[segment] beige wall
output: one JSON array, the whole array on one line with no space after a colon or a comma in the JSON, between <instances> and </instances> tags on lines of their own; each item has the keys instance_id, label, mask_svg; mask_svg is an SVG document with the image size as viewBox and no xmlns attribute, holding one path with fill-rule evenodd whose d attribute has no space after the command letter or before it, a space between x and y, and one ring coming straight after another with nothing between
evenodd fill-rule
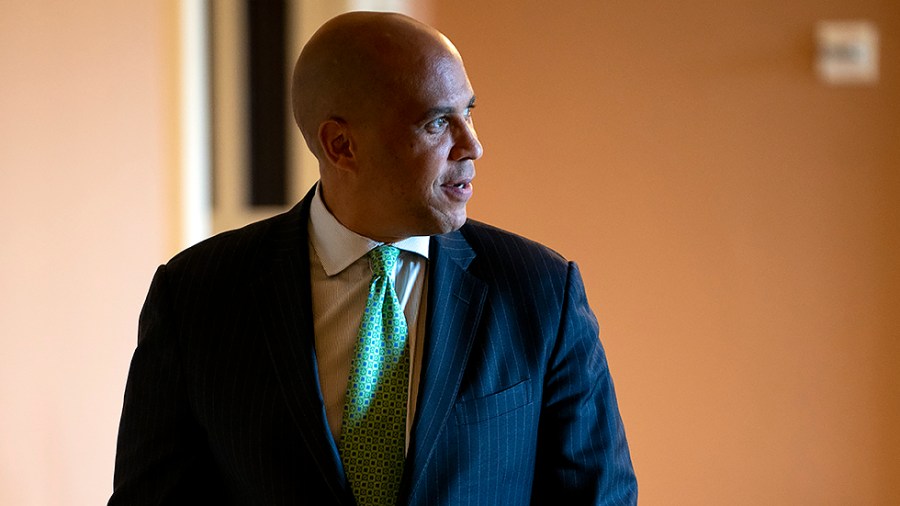
<instances>
[{"instance_id":1,"label":"beige wall","mask_svg":"<svg viewBox=\"0 0 900 506\"><path fill-rule=\"evenodd\" d=\"M898 364L900 360L900 39L900 3L871 0L799 1L514 1L439 0L433 10L433 21L454 40L463 54L478 97L476 124L485 148L470 214L547 243L580 263L610 358L641 488L642 505L900 505L900 469ZM874 20L882 35L882 80L871 88L829 88L813 75L813 27L819 19Z\"/></svg>"},{"instance_id":2,"label":"beige wall","mask_svg":"<svg viewBox=\"0 0 900 506\"><path fill-rule=\"evenodd\" d=\"M0 505L76 505L103 504L111 491L115 438L129 358L134 347L137 316L155 266L170 253L166 203L174 193L167 190L171 127L171 92L166 86L173 62L166 46L173 39L169 2L124 2L116 0L1 0L0 5L0 231Z\"/></svg>"}]
</instances>

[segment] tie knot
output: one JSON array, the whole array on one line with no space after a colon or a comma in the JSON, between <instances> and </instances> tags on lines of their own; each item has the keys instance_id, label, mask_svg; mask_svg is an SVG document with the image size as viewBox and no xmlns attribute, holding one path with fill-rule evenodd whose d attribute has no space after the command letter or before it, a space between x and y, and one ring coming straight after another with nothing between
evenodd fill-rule
<instances>
[{"instance_id":1,"label":"tie knot","mask_svg":"<svg viewBox=\"0 0 900 506\"><path fill-rule=\"evenodd\" d=\"M393 246L387 245L382 245L368 252L371 267L375 276L386 276L392 279L394 269L399 253L399 249Z\"/></svg>"}]
</instances>

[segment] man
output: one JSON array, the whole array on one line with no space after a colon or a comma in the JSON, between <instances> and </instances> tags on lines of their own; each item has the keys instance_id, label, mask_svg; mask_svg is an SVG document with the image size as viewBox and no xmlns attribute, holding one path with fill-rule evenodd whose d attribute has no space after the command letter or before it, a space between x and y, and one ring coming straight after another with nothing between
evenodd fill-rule
<instances>
[{"instance_id":1,"label":"man","mask_svg":"<svg viewBox=\"0 0 900 506\"><path fill-rule=\"evenodd\" d=\"M212 238L181 253L157 271L141 315L138 345L131 364L119 436L113 504L413 504L418 505L635 504L636 482L595 317L589 308L577 266L536 243L465 218L476 160L483 153L470 116L476 100L458 52L440 32L402 15L358 12L339 16L325 24L303 49L294 72L293 112L306 142L319 161L320 183L288 213Z\"/></svg>"}]
</instances>

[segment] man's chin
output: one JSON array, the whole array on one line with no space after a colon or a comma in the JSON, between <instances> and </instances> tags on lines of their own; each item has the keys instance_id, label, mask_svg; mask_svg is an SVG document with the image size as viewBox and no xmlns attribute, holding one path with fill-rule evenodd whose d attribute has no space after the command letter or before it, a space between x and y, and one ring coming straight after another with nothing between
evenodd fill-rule
<instances>
[{"instance_id":1,"label":"man's chin","mask_svg":"<svg viewBox=\"0 0 900 506\"><path fill-rule=\"evenodd\" d=\"M464 208L462 211L446 215L442 223L442 229L441 234L452 232L457 230L463 226L468 218Z\"/></svg>"},{"instance_id":2,"label":"man's chin","mask_svg":"<svg viewBox=\"0 0 900 506\"><path fill-rule=\"evenodd\" d=\"M406 236L428 236L439 235L449 233L457 230L463 226L467 220L467 214L465 208L451 212L445 212L432 208L430 213L426 215L420 215L417 220L410 221L405 228Z\"/></svg>"},{"instance_id":3,"label":"man's chin","mask_svg":"<svg viewBox=\"0 0 900 506\"><path fill-rule=\"evenodd\" d=\"M435 220L421 233L416 235L430 236L435 235L440 235L452 232L457 230L463 226L467 219L465 213L451 215L444 215Z\"/></svg>"}]
</instances>

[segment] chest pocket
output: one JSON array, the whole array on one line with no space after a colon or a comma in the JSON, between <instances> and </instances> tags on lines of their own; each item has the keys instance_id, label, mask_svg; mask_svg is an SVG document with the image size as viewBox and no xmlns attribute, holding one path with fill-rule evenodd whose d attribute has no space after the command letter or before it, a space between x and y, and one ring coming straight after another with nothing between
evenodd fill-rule
<instances>
[{"instance_id":1,"label":"chest pocket","mask_svg":"<svg viewBox=\"0 0 900 506\"><path fill-rule=\"evenodd\" d=\"M498 417L532 403L532 393L531 382L527 379L498 392L482 397L458 403L455 410L456 421L458 425L464 425L476 423Z\"/></svg>"}]
</instances>

